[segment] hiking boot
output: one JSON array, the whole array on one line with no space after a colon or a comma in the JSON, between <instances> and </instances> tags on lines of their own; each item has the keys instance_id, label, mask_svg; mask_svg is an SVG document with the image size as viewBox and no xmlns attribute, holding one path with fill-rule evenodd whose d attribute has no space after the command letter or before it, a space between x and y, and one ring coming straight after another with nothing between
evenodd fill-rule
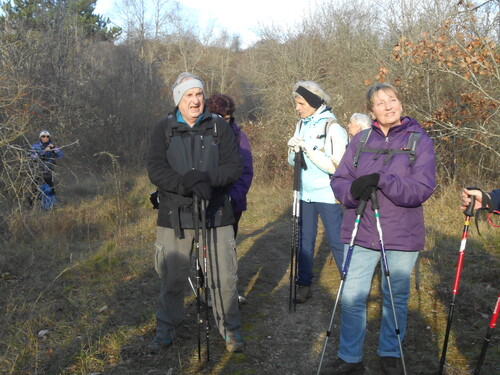
<instances>
[{"instance_id":1,"label":"hiking boot","mask_svg":"<svg viewBox=\"0 0 500 375\"><path fill-rule=\"evenodd\" d=\"M240 304L244 305L248 303L246 298L244 296L240 295L238 295L238 300L239 304Z\"/></svg>"},{"instance_id":2,"label":"hiking boot","mask_svg":"<svg viewBox=\"0 0 500 375\"><path fill-rule=\"evenodd\" d=\"M324 368L320 373L322 375L360 375L364 374L364 367L363 362L353 363L348 363L337 357L337 360L330 365Z\"/></svg>"},{"instance_id":3,"label":"hiking boot","mask_svg":"<svg viewBox=\"0 0 500 375\"><path fill-rule=\"evenodd\" d=\"M229 333L225 338L225 342L226 350L229 352L242 352L246 345L244 341L239 333Z\"/></svg>"},{"instance_id":4,"label":"hiking boot","mask_svg":"<svg viewBox=\"0 0 500 375\"><path fill-rule=\"evenodd\" d=\"M295 299L295 302L300 304L305 302L312 297L311 287L309 286L302 285L298 285L298 288Z\"/></svg>"},{"instance_id":5,"label":"hiking boot","mask_svg":"<svg viewBox=\"0 0 500 375\"><path fill-rule=\"evenodd\" d=\"M163 339L157 336L155 336L152 341L148 344L147 348L149 352L153 353L157 353L168 348L173 345L173 340L169 339Z\"/></svg>"},{"instance_id":6,"label":"hiking boot","mask_svg":"<svg viewBox=\"0 0 500 375\"><path fill-rule=\"evenodd\" d=\"M400 358L392 357L381 357L381 366L382 374L385 375L399 375L403 374L403 372L401 368L401 360Z\"/></svg>"}]
</instances>

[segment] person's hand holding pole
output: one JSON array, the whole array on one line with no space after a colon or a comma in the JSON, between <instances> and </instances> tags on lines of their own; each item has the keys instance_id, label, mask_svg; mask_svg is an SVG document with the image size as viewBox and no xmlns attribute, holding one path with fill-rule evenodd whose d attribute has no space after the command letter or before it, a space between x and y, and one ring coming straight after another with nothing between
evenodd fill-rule
<instances>
[{"instance_id":1,"label":"person's hand holding pole","mask_svg":"<svg viewBox=\"0 0 500 375\"><path fill-rule=\"evenodd\" d=\"M461 207L460 207L462 211L465 211L470 204L472 200L472 197L475 197L475 203L473 209L476 210L481 208L483 204L483 192L480 190L472 189L470 190L466 188L464 188L461 194ZM486 193L484 193L487 197L489 200L489 195Z\"/></svg>"}]
</instances>

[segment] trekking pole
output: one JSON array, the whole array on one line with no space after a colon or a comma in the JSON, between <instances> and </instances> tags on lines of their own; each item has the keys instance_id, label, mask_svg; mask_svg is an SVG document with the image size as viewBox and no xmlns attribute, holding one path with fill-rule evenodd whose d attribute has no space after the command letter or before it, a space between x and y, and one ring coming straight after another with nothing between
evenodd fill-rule
<instances>
[{"instance_id":1,"label":"trekking pole","mask_svg":"<svg viewBox=\"0 0 500 375\"><path fill-rule=\"evenodd\" d=\"M327 345L328 340L330 336L333 324L333 321L340 297L342 293L344 285L352 255L359 224L365 210L366 204L366 200L361 200L358 205L356 209L356 217L352 234L348 250L341 274L341 278L335 301L334 307L332 313L324 342L317 373L319 375L320 373Z\"/></svg>"},{"instance_id":2,"label":"trekking pole","mask_svg":"<svg viewBox=\"0 0 500 375\"><path fill-rule=\"evenodd\" d=\"M496 322L500 311L500 292L499 294L496 303L487 331L483 344L481 352L475 370L474 375L479 375L485 356L486 351L489 344L492 332L496 325Z\"/></svg>"},{"instance_id":3,"label":"trekking pole","mask_svg":"<svg viewBox=\"0 0 500 375\"><path fill-rule=\"evenodd\" d=\"M416 292L420 292L420 257L418 257L416 261L415 268L415 289L418 291Z\"/></svg>"},{"instance_id":4,"label":"trekking pole","mask_svg":"<svg viewBox=\"0 0 500 375\"><path fill-rule=\"evenodd\" d=\"M292 224L291 247L290 274L289 308L290 313L292 310L292 301L293 303L293 311L296 311L297 276L298 272L298 255L300 243L299 233L300 229L299 227L300 211L300 190L301 170L303 163L303 153L301 149L300 151L295 153L294 164L293 200L292 211Z\"/></svg>"},{"instance_id":5,"label":"trekking pole","mask_svg":"<svg viewBox=\"0 0 500 375\"><path fill-rule=\"evenodd\" d=\"M471 202L464 212L465 216L464 226L461 241L458 260L456 269L454 282L452 292L452 299L450 303L445 334L438 375L442 375L444 366L446 359L447 349L449 337L455 304L455 299L458 292L462 268L463 266L464 253L469 231L470 220L474 213L475 196L469 196ZM469 189L478 189L476 188L470 187Z\"/></svg>"},{"instance_id":6,"label":"trekking pole","mask_svg":"<svg viewBox=\"0 0 500 375\"><path fill-rule=\"evenodd\" d=\"M202 324L201 315L201 306L200 291L201 287L200 272L200 264L199 257L200 253L199 232L199 200L197 195L193 195L193 210L195 235L196 255L196 292L195 292L197 303L197 312L198 334L197 340L198 346L198 362L201 362L201 322Z\"/></svg>"},{"instance_id":7,"label":"trekking pole","mask_svg":"<svg viewBox=\"0 0 500 375\"><path fill-rule=\"evenodd\" d=\"M380 223L379 207L376 188L375 190L374 188L371 194L372 208L374 211L376 223L377 231L378 231L381 249L381 261L384 273L385 273L392 308L394 321L395 325L395 332L397 336L401 357L401 362L403 367L403 371L404 375L407 374L401 340L400 334L400 330L398 324L390 280L390 273L387 261L386 253L384 244L383 239L382 229Z\"/></svg>"},{"instance_id":8,"label":"trekking pole","mask_svg":"<svg viewBox=\"0 0 500 375\"><path fill-rule=\"evenodd\" d=\"M204 266L203 270L204 276L204 291L205 301L207 302L205 319L206 337L207 358L207 362L210 361L209 340L210 321L209 320L208 295L209 295L207 261L207 236L206 213L206 200L202 198L201 203L201 214L202 230L203 252L203 258Z\"/></svg>"}]
</instances>

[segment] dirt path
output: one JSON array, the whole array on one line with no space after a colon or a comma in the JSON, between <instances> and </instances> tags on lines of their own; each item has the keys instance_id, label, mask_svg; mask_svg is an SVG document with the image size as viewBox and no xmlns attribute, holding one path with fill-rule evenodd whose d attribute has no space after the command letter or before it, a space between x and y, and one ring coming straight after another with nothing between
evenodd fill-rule
<instances>
[{"instance_id":1,"label":"dirt path","mask_svg":"<svg viewBox=\"0 0 500 375\"><path fill-rule=\"evenodd\" d=\"M248 304L241 305L243 327L242 334L247 343L247 350L243 353L230 354L225 351L223 340L213 326L210 332L210 366L204 360L198 364L197 349L196 303L191 299L188 303L185 324L175 345L165 353L154 355L148 354L145 347L154 334L153 326L122 351L123 362L109 370L105 374L222 374L297 375L315 374L338 288L339 276L326 245L322 242L323 234L318 235L318 249L315 264L316 279L313 285L313 298L305 304L297 305L296 312L289 312L290 219L284 217L263 228L252 228L248 225L241 228L238 240L240 293L246 297ZM439 357L437 344L419 316L418 309L412 309L405 347L409 374L435 374ZM369 303L369 314L368 331L365 346L366 375L380 374L376 352L377 330L380 301L377 289L378 282L376 277ZM336 356L340 315L340 305L334 320L332 334L329 339L324 363L334 360ZM152 271L145 279L143 285L149 285L140 294L142 299L147 292L155 302L157 289L150 289L158 283ZM430 365L428 358L435 362Z\"/></svg>"}]
</instances>

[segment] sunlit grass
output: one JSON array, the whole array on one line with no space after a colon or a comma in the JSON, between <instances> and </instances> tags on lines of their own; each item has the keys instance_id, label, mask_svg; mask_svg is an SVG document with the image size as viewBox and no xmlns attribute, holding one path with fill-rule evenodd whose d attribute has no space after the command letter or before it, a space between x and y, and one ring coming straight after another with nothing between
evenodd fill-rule
<instances>
[{"instance_id":1,"label":"sunlit grass","mask_svg":"<svg viewBox=\"0 0 500 375\"><path fill-rule=\"evenodd\" d=\"M152 266L156 213L149 204L150 183L144 176L120 185L120 205L116 205L116 186L91 187L100 194L80 200L68 201L52 212L33 211L13 214L9 222L10 239L3 242L0 285L2 313L0 317L0 374L85 374L101 372L124 363L127 351L144 345L145 337L151 337L154 331L154 313L158 287ZM426 249L421 253L418 292L414 286L417 275L413 276L407 339L405 345L412 351L431 344L435 355L431 358L418 359L415 369L428 367L430 362L435 366L440 354L436 351L442 344L464 216L458 209L458 188L448 188L425 203L427 236ZM463 374L478 353L498 291L500 231L481 223L481 237L472 224L467 246L463 273L447 358L448 374ZM249 207L241 221L242 235L238 237L238 257L243 257L257 240L277 223L290 222L291 188L278 183L255 184L249 195ZM334 262L327 262L317 271L319 287L333 300L338 289L338 278ZM368 306L369 321L377 322L380 312L379 277L375 277ZM178 365L187 373L196 373L198 368L196 357L179 353ZM214 374L227 363L245 363L245 357L225 355L212 370ZM492 344L488 352L489 362L500 357L499 344ZM254 331L252 323L244 322L244 329L251 340L262 335ZM260 277L257 271L243 292L250 293L253 285ZM429 333L432 342L426 343L418 338L422 330ZM258 296L261 303L269 301L270 295ZM193 296L188 294L186 304L195 304ZM279 285L288 284L286 274ZM320 224L318 240L320 245L322 229ZM282 241L290 242L288 234Z\"/></svg>"}]
</instances>

